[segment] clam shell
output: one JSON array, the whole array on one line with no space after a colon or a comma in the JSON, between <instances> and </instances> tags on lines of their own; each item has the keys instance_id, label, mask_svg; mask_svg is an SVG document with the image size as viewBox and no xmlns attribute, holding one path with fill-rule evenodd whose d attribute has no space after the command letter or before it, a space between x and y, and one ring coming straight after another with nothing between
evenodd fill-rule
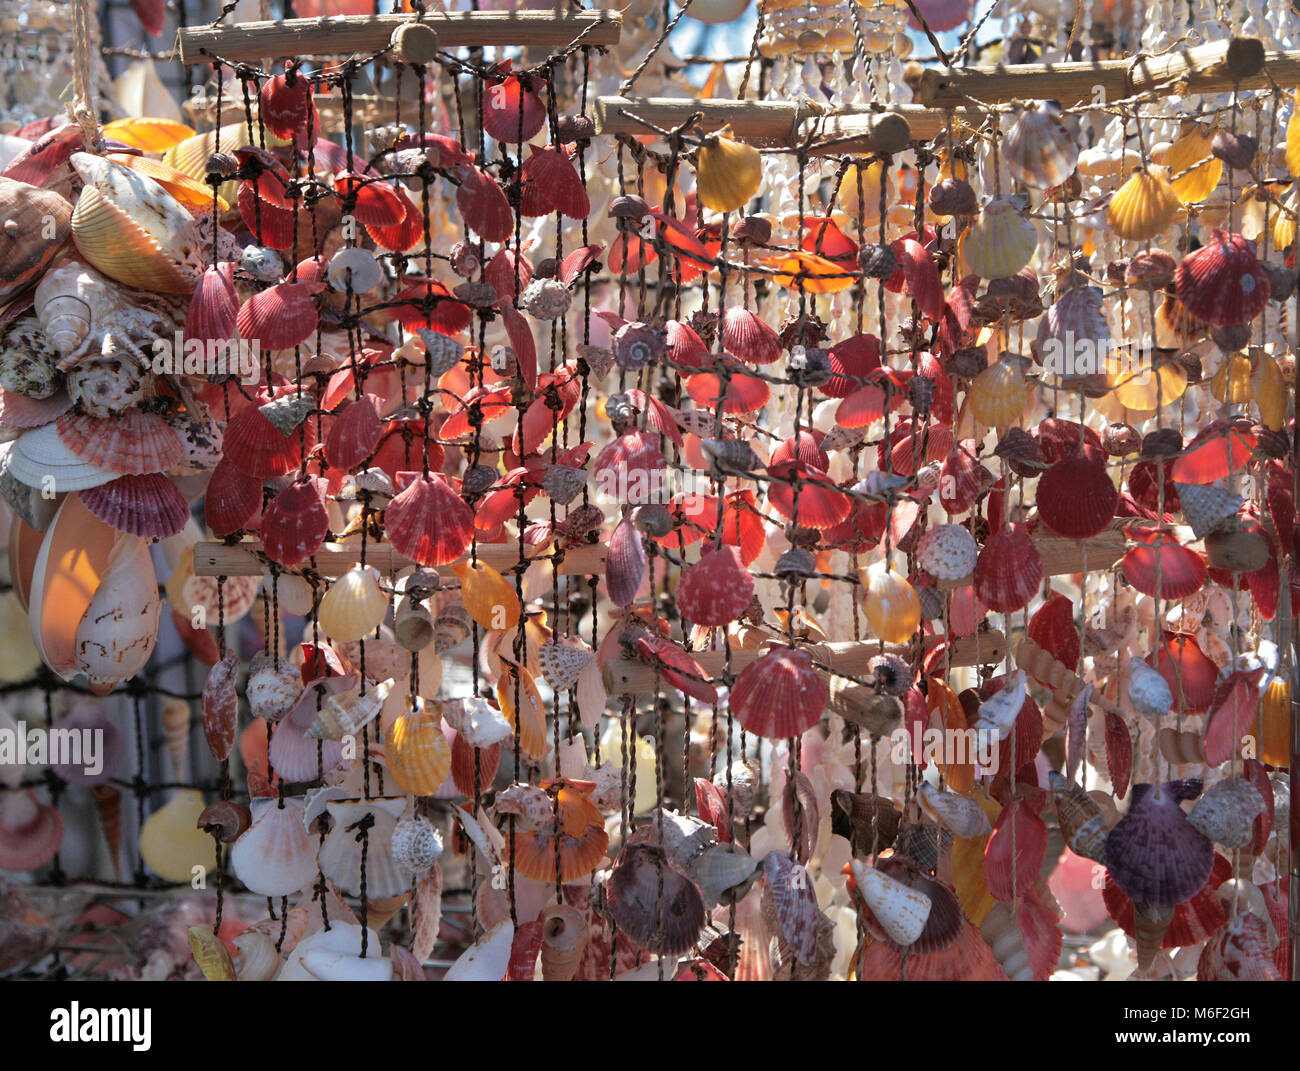
<instances>
[{"instance_id":1,"label":"clam shell","mask_svg":"<svg viewBox=\"0 0 1300 1071\"><path fill-rule=\"evenodd\" d=\"M474 516L472 510L448 485L442 477L413 474L410 481L389 504L385 513L385 522L390 540L396 550L422 565L429 566L446 565L460 557L468 549L474 531Z\"/></svg>"},{"instance_id":2,"label":"clam shell","mask_svg":"<svg viewBox=\"0 0 1300 1071\"><path fill-rule=\"evenodd\" d=\"M629 845L611 875L607 887L611 914L620 931L635 943L650 952L662 955L681 955L694 946L706 921L705 907L700 890L688 877L667 861L661 848L649 844Z\"/></svg>"},{"instance_id":3,"label":"clam shell","mask_svg":"<svg viewBox=\"0 0 1300 1071\"><path fill-rule=\"evenodd\" d=\"M971 575L977 562L979 551L978 545L968 529L960 525L948 524L929 528L917 543L916 552L917 563L929 574L939 580L954 582L963 580Z\"/></svg>"},{"instance_id":4,"label":"clam shell","mask_svg":"<svg viewBox=\"0 0 1300 1071\"><path fill-rule=\"evenodd\" d=\"M41 278L70 234L72 207L59 193L10 178L0 177L0 241L0 304Z\"/></svg>"},{"instance_id":5,"label":"clam shell","mask_svg":"<svg viewBox=\"0 0 1300 1071\"><path fill-rule=\"evenodd\" d=\"M1002 142L1002 154L1013 177L1023 185L1038 189L1046 189L1059 185L1073 174L1078 158L1078 151L1074 141L1061 125L1058 111L1050 104L1039 104L1023 113Z\"/></svg>"},{"instance_id":6,"label":"clam shell","mask_svg":"<svg viewBox=\"0 0 1300 1071\"><path fill-rule=\"evenodd\" d=\"M25 486L41 490L52 490L57 493L85 490L103 485L117 478L119 473L83 459L64 443L55 424L51 423L26 432L11 444L6 452L5 470L7 475Z\"/></svg>"},{"instance_id":7,"label":"clam shell","mask_svg":"<svg viewBox=\"0 0 1300 1071\"><path fill-rule=\"evenodd\" d=\"M389 596L381 589L379 574L374 568L357 564L332 583L320 602L317 615L319 624L325 635L338 642L347 643L367 637L381 624L388 610Z\"/></svg>"},{"instance_id":8,"label":"clam shell","mask_svg":"<svg viewBox=\"0 0 1300 1071\"><path fill-rule=\"evenodd\" d=\"M231 866L236 877L253 892L267 896L288 896L311 884L316 875L316 841L308 836L303 817L303 804L300 799L263 799L252 800L253 821L249 828L233 845L230 856Z\"/></svg>"},{"instance_id":9,"label":"clam shell","mask_svg":"<svg viewBox=\"0 0 1300 1071\"><path fill-rule=\"evenodd\" d=\"M1035 594L1042 580L1042 558L1023 524L1008 523L991 535L980 553L973 575L974 590L981 602L990 609L1005 613L1024 608Z\"/></svg>"},{"instance_id":10,"label":"clam shell","mask_svg":"<svg viewBox=\"0 0 1300 1071\"><path fill-rule=\"evenodd\" d=\"M395 827L407 804L406 797L375 797L365 800L341 800L328 802L327 808L335 824L320 847L318 860L320 871L346 895L355 896L361 893L362 844L358 837L357 823L372 818L374 822L364 834L366 842L365 867L365 890L367 897L379 899L399 895L408 889L411 875L393 859L392 840Z\"/></svg>"},{"instance_id":11,"label":"clam shell","mask_svg":"<svg viewBox=\"0 0 1300 1071\"><path fill-rule=\"evenodd\" d=\"M141 475L162 472L177 465L184 458L184 447L177 433L161 415L138 410L129 410L110 419L104 419L73 412L64 413L55 423L58 435L68 449L85 462L123 475Z\"/></svg>"},{"instance_id":12,"label":"clam shell","mask_svg":"<svg viewBox=\"0 0 1300 1071\"><path fill-rule=\"evenodd\" d=\"M1136 902L1159 907L1171 907L1190 899L1203 887L1211 872L1214 855L1212 842L1189 824L1177 801L1199 792L1199 782L1167 782L1162 785L1134 784L1129 810L1107 837L1105 859L1108 871L1120 890Z\"/></svg>"},{"instance_id":13,"label":"clam shell","mask_svg":"<svg viewBox=\"0 0 1300 1071\"><path fill-rule=\"evenodd\" d=\"M386 764L394 780L405 791L417 796L427 796L435 794L446 780L451 768L451 746L441 728L441 714L436 704L418 709L408 709L396 719L386 733Z\"/></svg>"}]
</instances>

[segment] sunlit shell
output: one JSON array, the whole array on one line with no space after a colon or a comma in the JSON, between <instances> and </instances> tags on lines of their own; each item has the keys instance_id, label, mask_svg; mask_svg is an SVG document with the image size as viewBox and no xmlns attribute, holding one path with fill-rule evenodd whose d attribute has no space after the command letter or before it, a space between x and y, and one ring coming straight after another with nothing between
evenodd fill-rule
<instances>
[{"instance_id":1,"label":"sunlit shell","mask_svg":"<svg viewBox=\"0 0 1300 1071\"><path fill-rule=\"evenodd\" d=\"M985 426L997 429L1005 429L1019 420L1036 388L1025 379L1028 366L1025 359L1010 353L1003 353L997 362L988 366L972 381L968 395L967 402L974 417Z\"/></svg>"},{"instance_id":2,"label":"sunlit shell","mask_svg":"<svg viewBox=\"0 0 1300 1071\"><path fill-rule=\"evenodd\" d=\"M961 246L961 256L970 271L984 279L995 279L1013 276L1028 264L1032 258L1038 242L1038 232L1034 223L1023 216L1015 202L1002 197L987 204L969 227Z\"/></svg>"},{"instance_id":3,"label":"sunlit shell","mask_svg":"<svg viewBox=\"0 0 1300 1071\"><path fill-rule=\"evenodd\" d=\"M1062 184L1074 171L1079 153L1074 141L1062 126L1057 112L1052 106L1044 104L1033 107L1022 114L1002 142L1002 154L1013 177L1023 185L1038 189L1045 189Z\"/></svg>"},{"instance_id":4,"label":"sunlit shell","mask_svg":"<svg viewBox=\"0 0 1300 1071\"><path fill-rule=\"evenodd\" d=\"M386 761L389 772L403 790L418 796L433 795L442 785L451 769L451 747L441 728L441 713L436 703L427 707L409 708L396 719L386 734Z\"/></svg>"},{"instance_id":5,"label":"sunlit shell","mask_svg":"<svg viewBox=\"0 0 1300 1071\"><path fill-rule=\"evenodd\" d=\"M731 708L743 726L760 736L775 739L797 736L816 723L825 709L828 696L826 684L813 667L810 655L799 649L778 648L763 655L741 671L731 691Z\"/></svg>"},{"instance_id":6,"label":"sunlit shell","mask_svg":"<svg viewBox=\"0 0 1300 1071\"><path fill-rule=\"evenodd\" d=\"M1258 261L1251 244L1240 236L1215 229L1209 242L1183 258L1178 267L1176 285L1178 300L1197 319L1214 326L1231 326L1249 323L1266 307L1271 293L1268 276Z\"/></svg>"},{"instance_id":7,"label":"sunlit shell","mask_svg":"<svg viewBox=\"0 0 1300 1071\"><path fill-rule=\"evenodd\" d=\"M471 562L454 562L452 567L461 584L461 601L470 617L483 628L498 631L513 629L519 621L521 609L518 595L513 585L496 570L481 561Z\"/></svg>"},{"instance_id":8,"label":"sunlit shell","mask_svg":"<svg viewBox=\"0 0 1300 1071\"><path fill-rule=\"evenodd\" d=\"M1006 613L1026 606L1041 582L1043 569L1041 556L1024 526L1020 524L1006 524L990 537L981 551L973 574L975 592L983 603L991 609Z\"/></svg>"},{"instance_id":9,"label":"sunlit shell","mask_svg":"<svg viewBox=\"0 0 1300 1071\"><path fill-rule=\"evenodd\" d=\"M873 632L885 643L904 643L911 639L920 625L921 615L919 600L911 584L882 561L874 564L862 571L863 595L863 609Z\"/></svg>"},{"instance_id":10,"label":"sunlit shell","mask_svg":"<svg viewBox=\"0 0 1300 1071\"><path fill-rule=\"evenodd\" d=\"M396 549L421 565L430 566L444 565L456 560L468 549L474 531L474 516L469 506L455 494L442 477L413 474L411 480L388 505L385 516L389 537Z\"/></svg>"},{"instance_id":11,"label":"sunlit shell","mask_svg":"<svg viewBox=\"0 0 1300 1071\"><path fill-rule=\"evenodd\" d=\"M4 301L40 279L70 234L71 205L59 193L0 176L0 217L5 221L0 230L0 301Z\"/></svg>"},{"instance_id":12,"label":"sunlit shell","mask_svg":"<svg viewBox=\"0 0 1300 1071\"><path fill-rule=\"evenodd\" d=\"M1107 213L1107 219L1113 231L1122 239L1147 242L1160 234L1173 223L1181 207L1178 197L1166 179L1151 169L1140 169L1112 196Z\"/></svg>"},{"instance_id":13,"label":"sunlit shell","mask_svg":"<svg viewBox=\"0 0 1300 1071\"><path fill-rule=\"evenodd\" d=\"M356 565L333 582L322 598L318 610L318 620L323 633L335 641L346 643L361 639L373 632L383 620L388 608L389 596L381 589L379 574L373 567Z\"/></svg>"},{"instance_id":14,"label":"sunlit shell","mask_svg":"<svg viewBox=\"0 0 1300 1071\"><path fill-rule=\"evenodd\" d=\"M1212 154L1212 137L1194 125L1173 143L1164 156L1163 165L1169 173L1169 184L1180 202L1189 204L1205 200L1217 186L1223 170L1223 162Z\"/></svg>"},{"instance_id":15,"label":"sunlit shell","mask_svg":"<svg viewBox=\"0 0 1300 1071\"><path fill-rule=\"evenodd\" d=\"M232 846L230 860L235 876L253 892L267 896L284 896L296 893L315 879L317 842L308 836L303 817L303 802L297 799L256 799L252 801L253 824Z\"/></svg>"}]
</instances>

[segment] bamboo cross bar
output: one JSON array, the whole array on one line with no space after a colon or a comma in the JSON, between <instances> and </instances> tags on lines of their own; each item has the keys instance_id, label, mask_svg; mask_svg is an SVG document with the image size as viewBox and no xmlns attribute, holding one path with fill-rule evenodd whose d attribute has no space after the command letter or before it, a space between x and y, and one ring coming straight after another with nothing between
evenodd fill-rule
<instances>
[{"instance_id":1,"label":"bamboo cross bar","mask_svg":"<svg viewBox=\"0 0 1300 1071\"><path fill-rule=\"evenodd\" d=\"M676 128L697 112L701 117L698 125L708 134L729 125L735 138L759 146L796 149L813 139L808 152L814 155L843 154L892 154L906 149L913 136L907 120L898 110L881 111L863 107L828 112L810 101L740 101L716 98L629 98L615 96L596 98L595 117L598 133L638 135L654 134L646 123L662 129Z\"/></svg>"},{"instance_id":2,"label":"bamboo cross bar","mask_svg":"<svg viewBox=\"0 0 1300 1071\"><path fill-rule=\"evenodd\" d=\"M269 568L255 555L262 550L260 541L245 541L241 543L201 542L195 546L194 569L196 576L260 576ZM579 544L566 547L558 569L559 575L602 575L605 568L606 548L603 544ZM338 577L361 561L360 544L341 545L326 543L313 557L315 571L325 577ZM366 549L365 562L384 575L392 575L405 568L416 567L418 563L394 551L390 544L370 543ZM518 544L480 544L477 550L477 560L501 572L512 569L519 560ZM441 575L454 576L449 565L438 569ZM536 560L548 560L549 554L541 553Z\"/></svg>"},{"instance_id":3,"label":"bamboo cross bar","mask_svg":"<svg viewBox=\"0 0 1300 1071\"><path fill-rule=\"evenodd\" d=\"M1006 656L1006 639L1000 630L987 630L955 639L948 653L948 664L954 668L997 664ZM845 641L804 646L814 659L839 671L857 676L866 676L867 661L882 651L879 641ZM656 667L649 663L631 659L615 659L605 667L604 677L607 690L611 695L651 693L655 687ZM692 653L707 677L717 678L726 668L726 654L720 650ZM763 655L768 647L733 650L731 654L731 672L737 673ZM912 654L909 646L885 645L885 651L907 658ZM943 636L925 636L927 651L943 641Z\"/></svg>"},{"instance_id":4,"label":"bamboo cross bar","mask_svg":"<svg viewBox=\"0 0 1300 1071\"><path fill-rule=\"evenodd\" d=\"M920 104L932 108L956 107L976 103L997 104L1020 100L1056 100L1063 108L1091 102L1102 104L1161 89L1173 90L1180 83L1185 83L1188 94L1227 91L1261 77L1267 57L1261 40L1251 37L1236 37L1133 61L1127 59L1089 62L1040 63L960 68L930 68L923 72L917 97Z\"/></svg>"},{"instance_id":5,"label":"bamboo cross bar","mask_svg":"<svg viewBox=\"0 0 1300 1071\"><path fill-rule=\"evenodd\" d=\"M442 48L466 46L530 46L565 47L581 37L582 45L607 46L618 43L623 15L616 11L595 10L570 12L520 11L427 12L418 20L409 14L330 17L251 22L235 26L205 26L181 28L176 44L181 62L187 65L206 64L216 57L236 63L279 57L328 56L378 52L388 46L396 29L418 21L432 27Z\"/></svg>"}]
</instances>

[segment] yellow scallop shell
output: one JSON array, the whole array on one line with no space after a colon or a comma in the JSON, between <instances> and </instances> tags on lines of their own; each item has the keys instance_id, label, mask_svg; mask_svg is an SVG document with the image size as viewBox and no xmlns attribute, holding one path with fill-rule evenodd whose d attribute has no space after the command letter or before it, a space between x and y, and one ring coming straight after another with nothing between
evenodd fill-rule
<instances>
[{"instance_id":1,"label":"yellow scallop shell","mask_svg":"<svg viewBox=\"0 0 1300 1071\"><path fill-rule=\"evenodd\" d=\"M213 195L210 187L190 177L177 169L152 158L122 154L108 154L107 158L139 172L155 180L182 205L193 210L212 210ZM218 211L228 211L229 204L218 195L217 202Z\"/></svg>"},{"instance_id":2,"label":"yellow scallop shell","mask_svg":"<svg viewBox=\"0 0 1300 1071\"><path fill-rule=\"evenodd\" d=\"M439 704L422 701L419 708L409 708L395 720L385 734L385 757L388 771L402 790L416 796L427 796L436 793L446 780L451 768L451 747L441 728L441 708Z\"/></svg>"},{"instance_id":3,"label":"yellow scallop shell","mask_svg":"<svg viewBox=\"0 0 1300 1071\"><path fill-rule=\"evenodd\" d=\"M1274 358L1262 352L1257 358L1253 379L1253 393L1261 423L1275 431L1283 430L1287 417L1288 389L1282 372Z\"/></svg>"},{"instance_id":4,"label":"yellow scallop shell","mask_svg":"<svg viewBox=\"0 0 1300 1071\"><path fill-rule=\"evenodd\" d=\"M961 256L970 272L988 280L1013 276L1030 263L1038 243L1038 229L1033 222L1022 216L1017 204L1008 198L997 198L986 205L967 230L961 248Z\"/></svg>"},{"instance_id":5,"label":"yellow scallop shell","mask_svg":"<svg viewBox=\"0 0 1300 1071\"><path fill-rule=\"evenodd\" d=\"M1285 159L1289 173L1293 176L1300 176L1300 88L1294 92L1294 108L1286 130L1285 147Z\"/></svg>"},{"instance_id":6,"label":"yellow scallop shell","mask_svg":"<svg viewBox=\"0 0 1300 1071\"><path fill-rule=\"evenodd\" d=\"M1154 238L1172 224L1180 208L1180 201L1167 180L1151 168L1137 170L1112 197L1107 215L1112 230L1122 239L1144 241Z\"/></svg>"},{"instance_id":7,"label":"yellow scallop shell","mask_svg":"<svg viewBox=\"0 0 1300 1071\"><path fill-rule=\"evenodd\" d=\"M852 164L846 170L839 184L836 197L837 204L852 218L865 225L879 224L880 214L881 177L884 166L880 160L867 164ZM861 197L859 198L859 175L861 183ZM888 204L889 193L887 188L886 199Z\"/></svg>"},{"instance_id":8,"label":"yellow scallop shell","mask_svg":"<svg viewBox=\"0 0 1300 1071\"><path fill-rule=\"evenodd\" d=\"M545 708L533 677L527 669L522 667L514 668L507 667L500 675L497 685L497 697L502 714L512 726L518 726L521 750L531 757L539 759L545 755L548 749ZM522 715L517 721L515 700L516 680L519 686L519 706L522 710Z\"/></svg>"},{"instance_id":9,"label":"yellow scallop shell","mask_svg":"<svg viewBox=\"0 0 1300 1071\"><path fill-rule=\"evenodd\" d=\"M354 642L372 634L383 620L388 608L389 597L380 587L378 572L372 567L356 565L333 582L321 600L318 613L319 625L324 634L337 642Z\"/></svg>"},{"instance_id":10,"label":"yellow scallop shell","mask_svg":"<svg viewBox=\"0 0 1300 1071\"><path fill-rule=\"evenodd\" d=\"M1003 430L1018 422L1028 403L1036 392L1034 385L1026 379L1026 362L1016 354L1003 354L998 361L981 371L971 383L967 398L972 414L979 423L989 428Z\"/></svg>"},{"instance_id":11,"label":"yellow scallop shell","mask_svg":"<svg viewBox=\"0 0 1300 1071\"><path fill-rule=\"evenodd\" d=\"M1111 393L1119 404L1129 410L1150 414L1181 397L1187 386L1186 374L1176 365L1168 362L1159 366L1154 372L1148 369L1135 372L1128 370L1112 373L1110 379L1113 385Z\"/></svg>"},{"instance_id":12,"label":"yellow scallop shell","mask_svg":"<svg viewBox=\"0 0 1300 1071\"><path fill-rule=\"evenodd\" d=\"M906 579L890 569L887 562L880 561L863 570L861 576L864 587L863 608L870 626L878 638L887 643L905 643L914 637L920 624L921 610L918 596L912 586Z\"/></svg>"},{"instance_id":13,"label":"yellow scallop shell","mask_svg":"<svg viewBox=\"0 0 1300 1071\"><path fill-rule=\"evenodd\" d=\"M461 582L461 600L473 620L487 630L502 631L514 628L519 619L521 607L515 588L499 572L482 562L459 561L450 566Z\"/></svg>"},{"instance_id":14,"label":"yellow scallop shell","mask_svg":"<svg viewBox=\"0 0 1300 1071\"><path fill-rule=\"evenodd\" d=\"M1179 201L1186 204L1204 201L1218 185L1223 169L1223 162L1211 154L1212 139L1195 126L1176 140L1166 154L1164 164L1169 174L1169 183Z\"/></svg>"},{"instance_id":15,"label":"yellow scallop shell","mask_svg":"<svg viewBox=\"0 0 1300 1071\"><path fill-rule=\"evenodd\" d=\"M196 131L187 125L170 119L150 117L116 119L103 126L101 132L105 138L115 140L148 153L163 153L185 140L196 136Z\"/></svg>"}]
</instances>

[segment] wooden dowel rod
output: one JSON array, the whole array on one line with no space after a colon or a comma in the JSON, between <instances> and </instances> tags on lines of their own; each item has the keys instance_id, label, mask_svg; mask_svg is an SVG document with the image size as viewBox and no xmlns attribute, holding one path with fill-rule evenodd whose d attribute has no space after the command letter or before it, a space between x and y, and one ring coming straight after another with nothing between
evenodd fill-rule
<instances>
[{"instance_id":1,"label":"wooden dowel rod","mask_svg":"<svg viewBox=\"0 0 1300 1071\"><path fill-rule=\"evenodd\" d=\"M878 641L846 641L811 645L806 648L815 660L840 671L862 677L867 675L867 660L880 652ZM997 664L1006 656L1006 640L1001 630L974 633L954 640L949 653L949 664L954 667ZM631 659L617 659L605 666L604 677L607 690L611 695L650 693L654 688L656 669L651 664ZM708 677L717 677L726 667L726 652L710 651L691 654ZM763 655L769 648L732 650L731 672L736 673ZM910 657L911 647L886 645L885 650L903 657ZM926 648L932 648L943 640L943 636L926 636Z\"/></svg>"},{"instance_id":2,"label":"wooden dowel rod","mask_svg":"<svg viewBox=\"0 0 1300 1071\"><path fill-rule=\"evenodd\" d=\"M654 135L641 119L663 129L675 128L695 112L701 114L700 129L709 134L729 125L738 139L757 146L799 148L812 134L816 138L810 150L813 154L894 153L905 149L913 136L906 120L898 110L874 111L864 107L828 113L806 103L790 101L739 101L717 98L695 100L679 98L627 98L614 96L596 98L595 117L598 132L608 134Z\"/></svg>"},{"instance_id":3,"label":"wooden dowel rod","mask_svg":"<svg viewBox=\"0 0 1300 1071\"><path fill-rule=\"evenodd\" d=\"M1036 537L1034 543L1042 559L1044 576L1070 575L1085 572L1099 572L1109 570L1123 555L1126 549L1126 540L1122 532L1108 531L1086 540L1078 540L1056 537Z\"/></svg>"},{"instance_id":4,"label":"wooden dowel rod","mask_svg":"<svg viewBox=\"0 0 1300 1071\"><path fill-rule=\"evenodd\" d=\"M259 541L246 541L239 544L200 542L195 547L195 576L260 576L268 569L254 554L262 549ZM603 544L580 544L566 547L559 568L559 575L598 575L604 573L606 548ZM326 577L337 577L360 562L360 545L327 544L314 555L316 571ZM394 551L391 545L370 543L366 550L366 562L386 576L417 564ZM511 568L519 561L517 544L479 544L478 560L501 572ZM453 576L452 569L448 566L437 569L442 576Z\"/></svg>"},{"instance_id":5,"label":"wooden dowel rod","mask_svg":"<svg viewBox=\"0 0 1300 1071\"><path fill-rule=\"evenodd\" d=\"M386 48L395 29L416 19L410 14L351 16L252 22L236 26L189 27L179 30L177 46L181 62L187 65L210 63L214 56L237 63L279 57L301 57L373 52ZM591 28L581 39L584 45L609 46L619 41L622 13L604 10L558 13L531 11L426 12L422 21L434 29L441 47L520 45L563 47Z\"/></svg>"},{"instance_id":6,"label":"wooden dowel rod","mask_svg":"<svg viewBox=\"0 0 1300 1071\"><path fill-rule=\"evenodd\" d=\"M1102 104L1185 82L1189 93L1227 91L1260 75L1267 59L1261 40L1251 37L1235 37L1165 54L1146 57L1136 64L1129 60L1025 64L1009 66L928 69L922 75L917 101L928 107L955 107L979 102L1004 103L1019 100L1055 100L1065 108L1092 101Z\"/></svg>"}]
</instances>

